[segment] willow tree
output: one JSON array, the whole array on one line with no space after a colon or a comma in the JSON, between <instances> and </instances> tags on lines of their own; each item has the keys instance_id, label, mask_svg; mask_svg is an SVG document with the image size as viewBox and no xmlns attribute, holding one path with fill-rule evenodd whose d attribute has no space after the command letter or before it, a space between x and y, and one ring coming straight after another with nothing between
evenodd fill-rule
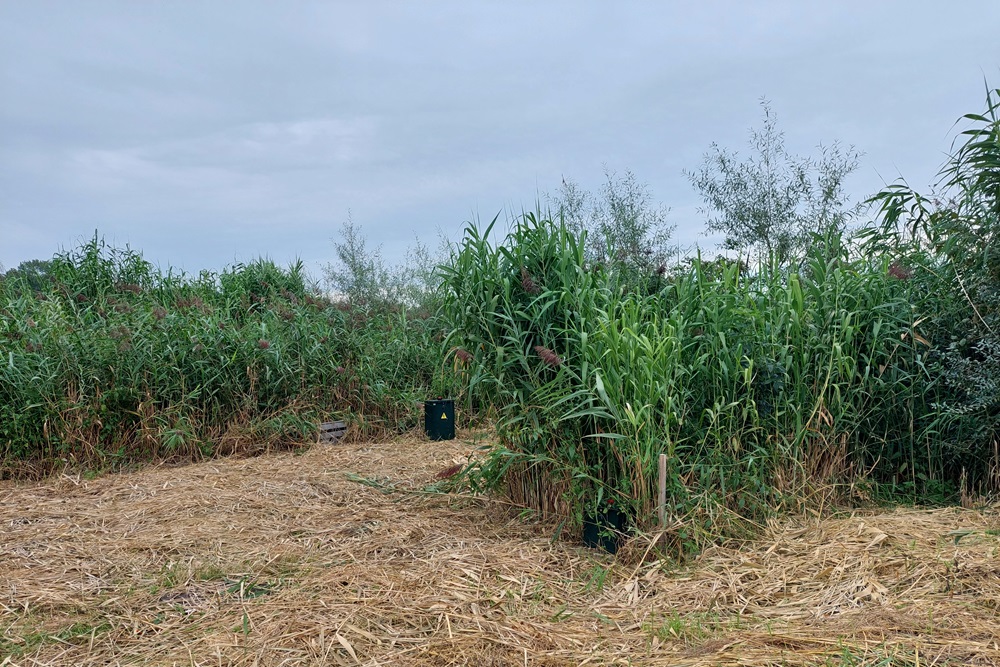
<instances>
[{"instance_id":1,"label":"willow tree","mask_svg":"<svg viewBox=\"0 0 1000 667\"><path fill-rule=\"evenodd\" d=\"M838 143L820 147L819 157L801 157L790 154L785 147L784 134L778 130L776 116L767 100L762 100L763 122L761 128L750 130L750 155L745 159L713 142L699 170L685 173L704 200L708 233L723 234L722 247L753 258L774 260L783 265L802 255L813 236L843 231L850 219L858 212L860 205L851 206L843 181L857 168L860 154L853 146L844 148Z\"/></svg>"}]
</instances>

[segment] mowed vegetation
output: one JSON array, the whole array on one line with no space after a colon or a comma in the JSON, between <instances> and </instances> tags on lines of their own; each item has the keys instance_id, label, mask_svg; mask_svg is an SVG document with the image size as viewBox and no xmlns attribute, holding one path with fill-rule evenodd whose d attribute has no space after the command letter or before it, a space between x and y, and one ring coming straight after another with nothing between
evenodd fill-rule
<instances>
[{"instance_id":1,"label":"mowed vegetation","mask_svg":"<svg viewBox=\"0 0 1000 667\"><path fill-rule=\"evenodd\" d=\"M495 423L498 446L455 478L474 490L502 489L516 504L580 522L583 516L616 507L637 533L659 533L656 549L679 556L725 537L749 534L773 513L807 504L891 496L920 501L986 498L1000 487L1000 251L1000 91L991 91L985 114L971 114L934 199L897 185L875 196L877 220L859 233L850 231L840 184L855 158L833 155L818 163L788 161L787 185L760 178L752 162L739 168L719 156L692 179L718 214L713 222L741 257L671 261L663 245L663 218L632 179L610 176L602 204L587 218L577 192L567 185L556 216L524 215L497 241L494 226L471 225L440 268L432 295L388 297L356 237L341 247L347 298L335 304L307 285L300 266L282 269L264 260L193 278L156 271L134 251L105 247L99 239L54 259L43 274L14 271L0 283L0 450L6 475L40 473L66 462L105 468L158 459L192 459L308 442L320 420L346 418L363 438L401 432L418 425L422 398L456 397L462 414ZM784 155L779 135L769 125L763 136L769 165ZM666 455L664 520L659 519L659 456Z\"/></svg>"},{"instance_id":2,"label":"mowed vegetation","mask_svg":"<svg viewBox=\"0 0 1000 667\"><path fill-rule=\"evenodd\" d=\"M754 539L710 547L682 568L667 560L638 561L643 549L628 548L616 557L553 536L559 521L525 521L497 498L432 492L440 472L469 455L470 442L404 438L385 443L340 443L299 452L140 470L88 479L69 474L37 483L1 487L0 661L9 667L151 665L195 667L225 665L266 667L350 665L545 667L592 665L796 667L909 667L1000 665L1000 577L995 563L1000 549L1000 514L955 508L860 511L822 518L800 515L769 523Z\"/></svg>"}]
</instances>

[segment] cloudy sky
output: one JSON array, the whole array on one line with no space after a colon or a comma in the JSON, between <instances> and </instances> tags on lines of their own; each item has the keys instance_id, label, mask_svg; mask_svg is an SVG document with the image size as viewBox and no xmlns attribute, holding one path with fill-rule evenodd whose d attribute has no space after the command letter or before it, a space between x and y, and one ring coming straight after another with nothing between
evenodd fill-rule
<instances>
[{"instance_id":1,"label":"cloudy sky","mask_svg":"<svg viewBox=\"0 0 1000 667\"><path fill-rule=\"evenodd\" d=\"M552 1L138 2L0 0L0 264L10 268L29 258L47 258L97 231L112 243L132 245L155 263L195 272L265 255L284 264L298 257L314 268L334 258L331 240L349 214L390 260L398 260L416 235L432 243L438 230L457 239L466 220L533 206L537 196L555 190L564 176L596 191L607 169L632 171L670 211L680 242L705 242L698 198L682 171L697 168L711 142L745 152L748 128L759 125L761 96L770 99L791 152L809 156L820 142L853 144L866 154L848 186L857 200L902 175L920 189L932 182L960 115L983 109L985 81L1000 87L1000 1L945 3L940 0L627 2Z\"/></svg>"}]
</instances>

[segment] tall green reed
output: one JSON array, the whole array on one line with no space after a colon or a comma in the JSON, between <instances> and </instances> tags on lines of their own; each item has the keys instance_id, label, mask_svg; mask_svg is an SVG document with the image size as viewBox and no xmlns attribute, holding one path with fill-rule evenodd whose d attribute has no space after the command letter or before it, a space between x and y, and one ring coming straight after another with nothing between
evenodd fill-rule
<instances>
[{"instance_id":1,"label":"tall green reed","mask_svg":"<svg viewBox=\"0 0 1000 667\"><path fill-rule=\"evenodd\" d=\"M284 269L264 260L234 266L217 275L206 272L194 277L158 272L135 251L110 247L97 238L52 260L51 280L40 291L18 280L0 283L0 455L6 475L41 473L64 460L114 467L152 458L190 459L237 451L250 453L263 447L295 445L310 437L318 421L330 418L349 418L362 436L373 437L407 430L419 424L419 401L431 394L461 393L455 374L444 366L440 327L435 321L411 317L405 311L378 313L336 304L307 289L301 263Z\"/></svg>"},{"instance_id":2,"label":"tall green reed","mask_svg":"<svg viewBox=\"0 0 1000 667\"><path fill-rule=\"evenodd\" d=\"M884 263L852 257L839 238L819 239L803 264L794 270L766 264L752 274L738 264L695 262L669 275L634 276L614 266L587 265L582 249L585 241L557 223L529 214L517 220L501 243L490 242L496 220L481 230L472 224L445 271L446 313L453 328L450 346L471 358L470 399L495 406L501 447L484 466L484 483L502 484L515 500L547 512L579 515L609 501L627 509L640 527L651 528L656 514L657 461L661 453L668 457L668 515L689 527L688 539L736 531L786 504L802 502L809 493L866 475L875 478L910 477L936 462L919 457L909 427L919 403L921 351L912 309Z\"/></svg>"}]
</instances>

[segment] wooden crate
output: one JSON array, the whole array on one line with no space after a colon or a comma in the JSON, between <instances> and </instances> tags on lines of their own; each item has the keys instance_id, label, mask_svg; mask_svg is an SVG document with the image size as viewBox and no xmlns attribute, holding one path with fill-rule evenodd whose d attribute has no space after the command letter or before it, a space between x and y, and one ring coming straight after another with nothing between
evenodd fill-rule
<instances>
[{"instance_id":1,"label":"wooden crate","mask_svg":"<svg viewBox=\"0 0 1000 667\"><path fill-rule=\"evenodd\" d=\"M318 442L321 444L332 444L341 439L346 432L347 426L345 422L341 421L329 422L320 424L319 429L319 435Z\"/></svg>"}]
</instances>

